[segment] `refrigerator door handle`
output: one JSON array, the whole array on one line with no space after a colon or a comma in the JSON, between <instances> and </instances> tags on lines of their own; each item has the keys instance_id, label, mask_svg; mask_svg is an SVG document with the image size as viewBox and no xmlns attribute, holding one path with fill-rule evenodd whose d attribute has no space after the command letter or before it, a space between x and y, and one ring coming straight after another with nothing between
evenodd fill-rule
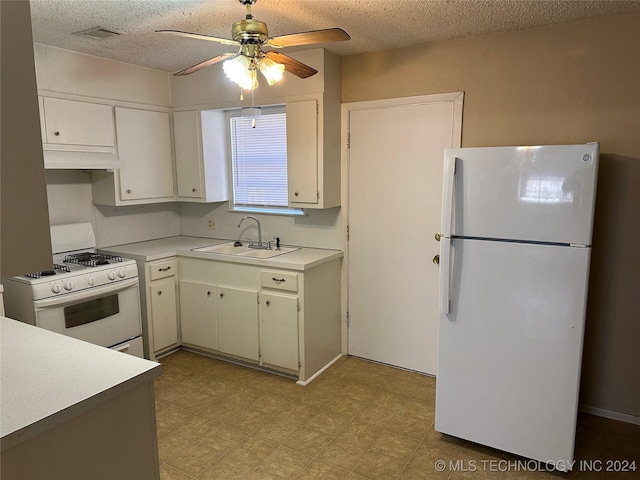
<instances>
[{"instance_id":1,"label":"refrigerator door handle","mask_svg":"<svg viewBox=\"0 0 640 480\"><path fill-rule=\"evenodd\" d=\"M445 158L443 188L442 222L442 235L445 237L451 237L452 231L452 220L454 196L455 173L456 167L456 156L449 156Z\"/></svg>"},{"instance_id":2,"label":"refrigerator door handle","mask_svg":"<svg viewBox=\"0 0 640 480\"><path fill-rule=\"evenodd\" d=\"M441 241L440 260L440 267L439 271L440 279L440 290L439 307L441 314L448 315L450 312L450 272L451 250L451 238L443 237Z\"/></svg>"}]
</instances>

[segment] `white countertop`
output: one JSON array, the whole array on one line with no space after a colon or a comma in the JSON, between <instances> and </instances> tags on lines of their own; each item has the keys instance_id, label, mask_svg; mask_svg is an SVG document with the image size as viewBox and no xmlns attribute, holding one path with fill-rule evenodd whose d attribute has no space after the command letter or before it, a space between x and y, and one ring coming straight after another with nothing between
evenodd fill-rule
<instances>
[{"instance_id":1,"label":"white countertop","mask_svg":"<svg viewBox=\"0 0 640 480\"><path fill-rule=\"evenodd\" d=\"M65 336L4 317L0 317L0 407L1 411L0 422L1 450L6 450L113 398L144 383L150 382L161 373L160 364Z\"/></svg>"},{"instance_id":2,"label":"white countertop","mask_svg":"<svg viewBox=\"0 0 640 480\"><path fill-rule=\"evenodd\" d=\"M176 255L188 257L247 264L302 271L306 270L335 259L343 257L343 252L340 250L320 249L303 247L298 250L266 259L219 254L208 252L196 252L191 249L230 242L230 240L182 236L178 236L154 240L101 248L99 250L103 252L143 261L150 261Z\"/></svg>"}]
</instances>

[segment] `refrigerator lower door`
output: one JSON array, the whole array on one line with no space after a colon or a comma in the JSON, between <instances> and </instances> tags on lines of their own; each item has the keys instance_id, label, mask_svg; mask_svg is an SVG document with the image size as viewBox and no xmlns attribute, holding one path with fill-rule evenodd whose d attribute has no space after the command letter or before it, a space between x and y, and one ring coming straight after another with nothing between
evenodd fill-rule
<instances>
[{"instance_id":1,"label":"refrigerator lower door","mask_svg":"<svg viewBox=\"0 0 640 480\"><path fill-rule=\"evenodd\" d=\"M551 462L560 470L570 469L573 458L590 252L588 248L568 247L494 241L451 239L450 312L440 317L435 429L440 432L544 462Z\"/></svg>"}]
</instances>

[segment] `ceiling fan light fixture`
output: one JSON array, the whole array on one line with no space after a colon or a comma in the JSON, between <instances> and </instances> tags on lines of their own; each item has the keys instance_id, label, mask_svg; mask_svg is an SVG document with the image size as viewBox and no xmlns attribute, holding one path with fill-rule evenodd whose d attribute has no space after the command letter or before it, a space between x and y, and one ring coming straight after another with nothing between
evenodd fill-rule
<instances>
[{"instance_id":1,"label":"ceiling fan light fixture","mask_svg":"<svg viewBox=\"0 0 640 480\"><path fill-rule=\"evenodd\" d=\"M258 82L255 67L252 63L252 61L244 55L239 55L223 62L223 69L225 74L230 80L238 85L242 90L255 90L258 86Z\"/></svg>"},{"instance_id":2,"label":"ceiling fan light fixture","mask_svg":"<svg viewBox=\"0 0 640 480\"><path fill-rule=\"evenodd\" d=\"M258 62L258 66L262 74L265 78L270 86L278 82L282 79L285 68L285 66L276 62L271 59L267 57L262 57Z\"/></svg>"}]
</instances>

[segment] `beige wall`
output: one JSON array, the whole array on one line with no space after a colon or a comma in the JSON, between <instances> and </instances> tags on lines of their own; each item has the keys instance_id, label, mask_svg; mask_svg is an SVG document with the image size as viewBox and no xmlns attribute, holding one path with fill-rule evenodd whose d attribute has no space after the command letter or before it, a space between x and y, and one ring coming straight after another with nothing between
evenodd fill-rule
<instances>
[{"instance_id":1,"label":"beige wall","mask_svg":"<svg viewBox=\"0 0 640 480\"><path fill-rule=\"evenodd\" d=\"M578 22L566 25L423 45L410 48L343 57L343 102L349 102L459 91L465 91L462 146L520 145L601 142L601 154L584 353L581 402L589 406L640 417L640 260L636 250L640 236L640 62L640 13Z\"/></svg>"}]
</instances>

